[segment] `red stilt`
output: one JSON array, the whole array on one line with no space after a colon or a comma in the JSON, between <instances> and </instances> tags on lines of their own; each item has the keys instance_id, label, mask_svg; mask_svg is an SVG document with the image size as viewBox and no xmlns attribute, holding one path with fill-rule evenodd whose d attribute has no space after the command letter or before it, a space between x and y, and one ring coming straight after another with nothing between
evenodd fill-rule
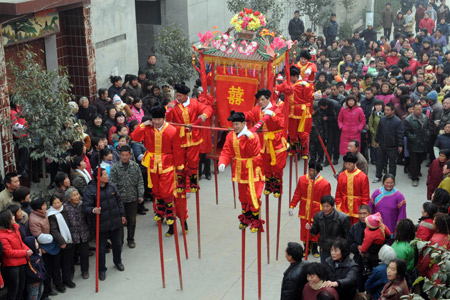
<instances>
[{"instance_id":1,"label":"red stilt","mask_svg":"<svg viewBox=\"0 0 450 300\"><path fill-rule=\"evenodd\" d=\"M181 261L180 256L179 243L177 230L177 226L176 219L175 222L173 224L174 232L174 236L176 252L178 267L179 278L180 284L180 289L183 290L183 283L182 276Z\"/></svg>"},{"instance_id":2,"label":"red stilt","mask_svg":"<svg viewBox=\"0 0 450 300\"><path fill-rule=\"evenodd\" d=\"M269 223L269 195L266 195L266 228L267 246L267 263L270 264L270 236L269 232L270 228Z\"/></svg>"},{"instance_id":3,"label":"red stilt","mask_svg":"<svg viewBox=\"0 0 450 300\"><path fill-rule=\"evenodd\" d=\"M182 230L183 239L184 245L185 255L186 259L189 259L187 243L186 236L184 221L186 220L179 218Z\"/></svg>"},{"instance_id":4,"label":"red stilt","mask_svg":"<svg viewBox=\"0 0 450 300\"><path fill-rule=\"evenodd\" d=\"M258 299L261 300L261 232L260 229L257 233L257 256L258 278Z\"/></svg>"},{"instance_id":5,"label":"red stilt","mask_svg":"<svg viewBox=\"0 0 450 300\"><path fill-rule=\"evenodd\" d=\"M281 212L282 194L281 194L279 199L278 206L278 212L277 229L277 238L276 255L276 260L278 261L279 248L280 232L281 213Z\"/></svg>"},{"instance_id":6,"label":"red stilt","mask_svg":"<svg viewBox=\"0 0 450 300\"><path fill-rule=\"evenodd\" d=\"M306 218L309 224L311 224L311 217L310 213L312 209L312 203L313 203L315 180L316 173L314 171L314 178L312 178L311 194L311 198L310 200L308 214L307 212ZM305 252L305 260L309 259L308 258L309 246L310 233L310 230L307 230L307 234Z\"/></svg>"},{"instance_id":7,"label":"red stilt","mask_svg":"<svg viewBox=\"0 0 450 300\"><path fill-rule=\"evenodd\" d=\"M158 237L160 252L161 271L162 279L162 283L164 289L165 287L165 279L164 260L163 246L162 237L162 230L161 221L158 221Z\"/></svg>"},{"instance_id":8,"label":"red stilt","mask_svg":"<svg viewBox=\"0 0 450 300\"><path fill-rule=\"evenodd\" d=\"M233 194L234 202L234 209L236 209L236 196L235 183L236 182L232 181Z\"/></svg>"},{"instance_id":9,"label":"red stilt","mask_svg":"<svg viewBox=\"0 0 450 300\"><path fill-rule=\"evenodd\" d=\"M98 293L99 285L99 224L99 214L97 214L96 217L96 271L95 269L96 276L95 280L96 280L95 288L95 292ZM100 208L100 186L101 168L98 168L97 181L97 203L96 208Z\"/></svg>"},{"instance_id":10,"label":"red stilt","mask_svg":"<svg viewBox=\"0 0 450 300\"><path fill-rule=\"evenodd\" d=\"M217 171L218 165L217 167L218 161L219 160L214 160L214 169L215 185L216 201L216 205L218 205L218 184Z\"/></svg>"},{"instance_id":11,"label":"red stilt","mask_svg":"<svg viewBox=\"0 0 450 300\"><path fill-rule=\"evenodd\" d=\"M242 267L242 300L244 300L245 296L245 235L246 229L242 229Z\"/></svg>"},{"instance_id":12,"label":"red stilt","mask_svg":"<svg viewBox=\"0 0 450 300\"><path fill-rule=\"evenodd\" d=\"M289 207L289 202L291 198L292 194L291 195L292 189L292 174L293 156L291 156L290 158L290 162L289 179L289 196L288 205Z\"/></svg>"},{"instance_id":13,"label":"red stilt","mask_svg":"<svg viewBox=\"0 0 450 300\"><path fill-rule=\"evenodd\" d=\"M294 182L295 186L296 186L298 182L298 158L296 154L294 158L295 168L295 184Z\"/></svg>"},{"instance_id":14,"label":"red stilt","mask_svg":"<svg viewBox=\"0 0 450 300\"><path fill-rule=\"evenodd\" d=\"M198 257L201 258L201 241L200 224L200 214L199 191L197 191L196 194L196 202L197 220L197 228L198 246Z\"/></svg>"}]
</instances>

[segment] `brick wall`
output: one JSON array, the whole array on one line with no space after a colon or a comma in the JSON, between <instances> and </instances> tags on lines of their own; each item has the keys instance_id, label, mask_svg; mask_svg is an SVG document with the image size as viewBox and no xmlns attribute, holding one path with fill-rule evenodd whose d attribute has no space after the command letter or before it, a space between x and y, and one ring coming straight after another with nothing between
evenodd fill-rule
<instances>
[{"instance_id":1,"label":"brick wall","mask_svg":"<svg viewBox=\"0 0 450 300\"><path fill-rule=\"evenodd\" d=\"M6 72L5 53L3 47L0 42L0 118L3 120L10 120L10 109L9 104L8 89L6 77ZM15 166L14 151L12 141L11 131L9 126L4 126L0 125L1 143L1 148L3 159L3 168L4 172L11 172L15 170ZM1 39L1 23L0 25L0 41Z\"/></svg>"}]
</instances>

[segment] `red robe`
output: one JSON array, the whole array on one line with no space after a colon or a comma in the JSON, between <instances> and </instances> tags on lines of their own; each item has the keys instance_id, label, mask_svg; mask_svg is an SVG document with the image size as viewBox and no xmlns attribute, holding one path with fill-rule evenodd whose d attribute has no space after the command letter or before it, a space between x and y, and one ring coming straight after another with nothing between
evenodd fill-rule
<instances>
[{"instance_id":1,"label":"red robe","mask_svg":"<svg viewBox=\"0 0 450 300\"><path fill-rule=\"evenodd\" d=\"M273 111L274 113L264 124L262 128L264 132L258 133L259 139L262 145L261 153L263 161L265 176L274 176L278 178L282 178L284 168L286 164L287 154L287 142L284 133L284 116L278 106L275 105L266 109ZM264 114L258 104L251 110L244 113L247 121L255 123L259 122L263 118Z\"/></svg>"},{"instance_id":2,"label":"red robe","mask_svg":"<svg viewBox=\"0 0 450 300\"><path fill-rule=\"evenodd\" d=\"M317 66L315 63L311 62L308 61L305 65L302 65L299 60L299 62L294 66L300 69L300 75L302 79L302 80L312 83L315 81L315 75L317 71ZM304 74L309 67L311 70L311 74L307 75Z\"/></svg>"},{"instance_id":3,"label":"red robe","mask_svg":"<svg viewBox=\"0 0 450 300\"><path fill-rule=\"evenodd\" d=\"M307 222L311 223L315 214L321 210L321 198L326 195L331 195L331 186L329 182L319 174L314 183L314 192L312 189L312 182L308 174L307 174L300 177L292 199L290 203L290 208L295 208L300 201L298 218L300 218L301 226L301 240L305 242L307 238L307 231L305 227ZM318 235L314 236L310 235L310 241L318 241ZM311 198L313 202L311 206ZM311 207L311 211L309 211L310 205Z\"/></svg>"},{"instance_id":4,"label":"red robe","mask_svg":"<svg viewBox=\"0 0 450 300\"><path fill-rule=\"evenodd\" d=\"M228 134L219 158L219 165L223 164L228 165L234 157L232 165L232 180L238 183L239 199L241 202L242 209L246 211L259 212L261 203L260 202L260 198L263 190L265 178L263 172L263 165L260 153L261 149L258 136L253 134L250 138L243 135L238 138L235 132Z\"/></svg>"},{"instance_id":5,"label":"red robe","mask_svg":"<svg viewBox=\"0 0 450 300\"><path fill-rule=\"evenodd\" d=\"M359 219L358 209L360 205L364 204L368 205L370 200L369 181L367 175L359 169L355 167L355 168L352 172L344 171L339 175L335 198L337 209L345 213L350 216L351 222L354 225Z\"/></svg>"},{"instance_id":6,"label":"red robe","mask_svg":"<svg viewBox=\"0 0 450 300\"><path fill-rule=\"evenodd\" d=\"M203 141L201 131L200 129L193 129L189 133L182 125L177 128L177 135L178 143L181 147L179 155L183 158L183 163L180 165L176 165L177 170L183 170L185 167L194 171L198 170L199 158L199 146ZM180 124L190 125L197 121L198 117L203 114L208 118L210 117L213 111L211 107L200 103L197 99L189 98L188 97L189 105L185 107L183 105L174 100L175 106L171 109L167 110L166 119L168 122L172 122Z\"/></svg>"},{"instance_id":7,"label":"red robe","mask_svg":"<svg viewBox=\"0 0 450 300\"><path fill-rule=\"evenodd\" d=\"M174 175L174 170L175 160L179 159L179 157L173 155L175 150L179 148L177 144L178 139L176 139L177 129L173 126L166 122L160 130L152 126L146 126L142 124L135 129L131 135L132 140L139 142L143 141L146 151L142 160L142 164L147 168L148 180L148 187L152 188L152 192L157 199L163 199L173 197Z\"/></svg>"}]
</instances>

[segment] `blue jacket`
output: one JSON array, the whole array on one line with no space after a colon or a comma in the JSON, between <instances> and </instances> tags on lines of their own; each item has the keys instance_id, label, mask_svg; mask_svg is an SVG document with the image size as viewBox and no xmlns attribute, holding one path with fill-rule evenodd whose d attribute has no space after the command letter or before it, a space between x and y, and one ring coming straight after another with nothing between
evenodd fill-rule
<instances>
[{"instance_id":1,"label":"blue jacket","mask_svg":"<svg viewBox=\"0 0 450 300\"><path fill-rule=\"evenodd\" d=\"M443 36L448 37L450 33L450 28L448 24L446 23L443 24L439 23L436 26L436 30L439 29L440 29Z\"/></svg>"},{"instance_id":2,"label":"blue jacket","mask_svg":"<svg viewBox=\"0 0 450 300\"><path fill-rule=\"evenodd\" d=\"M387 267L389 267L385 264L381 264L376 267L373 270L370 276L366 282L365 284L365 288L366 292L370 294L373 298L374 299L379 299L382 290L385 284L389 281L387 278Z\"/></svg>"},{"instance_id":3,"label":"blue jacket","mask_svg":"<svg viewBox=\"0 0 450 300\"><path fill-rule=\"evenodd\" d=\"M338 23L335 21L333 21L329 20L325 26L323 30L325 38L326 37L336 37L338 34Z\"/></svg>"}]
</instances>

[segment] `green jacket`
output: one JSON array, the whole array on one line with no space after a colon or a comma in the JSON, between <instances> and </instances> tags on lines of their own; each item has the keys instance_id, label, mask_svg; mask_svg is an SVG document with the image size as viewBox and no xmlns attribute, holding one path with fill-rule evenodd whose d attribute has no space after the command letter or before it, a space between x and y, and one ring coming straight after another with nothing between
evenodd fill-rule
<instances>
[{"instance_id":1,"label":"green jacket","mask_svg":"<svg viewBox=\"0 0 450 300\"><path fill-rule=\"evenodd\" d=\"M372 112L369 118L369 123L368 121L369 128L371 135L371 145L374 146L375 140L375 138L380 120L383 115L379 115L375 112Z\"/></svg>"},{"instance_id":2,"label":"green jacket","mask_svg":"<svg viewBox=\"0 0 450 300\"><path fill-rule=\"evenodd\" d=\"M392 247L395 251L397 255L397 258L403 259L406 262L407 266L407 272L409 272L413 270L415 266L415 251L413 247L407 242L403 241L399 242L400 241L395 241L392 245Z\"/></svg>"},{"instance_id":3,"label":"green jacket","mask_svg":"<svg viewBox=\"0 0 450 300\"><path fill-rule=\"evenodd\" d=\"M128 203L136 201L144 196L144 184L142 175L141 170L139 166L136 162L130 160L129 164L127 169L121 161L116 162L111 168L110 175L110 179L113 184L117 187L120 197L121 201L124 203Z\"/></svg>"}]
</instances>

